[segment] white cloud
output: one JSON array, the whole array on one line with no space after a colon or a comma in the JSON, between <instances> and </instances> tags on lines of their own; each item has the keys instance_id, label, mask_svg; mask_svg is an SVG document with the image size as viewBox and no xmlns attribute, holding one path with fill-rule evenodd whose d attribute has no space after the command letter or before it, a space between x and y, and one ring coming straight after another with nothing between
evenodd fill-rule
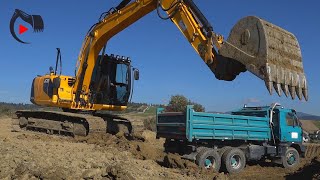
<instances>
[{"instance_id":1,"label":"white cloud","mask_svg":"<svg viewBox=\"0 0 320 180\"><path fill-rule=\"evenodd\" d=\"M10 94L9 93L9 92L4 90L0 90L0 95Z\"/></svg>"}]
</instances>

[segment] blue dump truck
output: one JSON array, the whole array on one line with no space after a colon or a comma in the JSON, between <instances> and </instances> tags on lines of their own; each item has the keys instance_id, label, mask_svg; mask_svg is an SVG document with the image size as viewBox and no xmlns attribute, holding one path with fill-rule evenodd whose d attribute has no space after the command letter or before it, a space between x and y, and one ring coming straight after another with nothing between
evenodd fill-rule
<instances>
[{"instance_id":1,"label":"blue dump truck","mask_svg":"<svg viewBox=\"0 0 320 180\"><path fill-rule=\"evenodd\" d=\"M300 163L300 157L304 157L305 147L302 143L302 133L301 125L297 118L295 110L290 109L286 109L275 103L270 106L260 107L245 107L230 114L195 112L192 106L187 106L186 112L164 112L163 108L157 108L157 138L165 138L166 140L164 145L167 152L180 153L183 158L191 160L201 167L208 168L218 171L220 170L231 173L237 173L244 169L247 162L264 160L268 159L275 163L281 164L286 168L294 168Z\"/></svg>"}]
</instances>

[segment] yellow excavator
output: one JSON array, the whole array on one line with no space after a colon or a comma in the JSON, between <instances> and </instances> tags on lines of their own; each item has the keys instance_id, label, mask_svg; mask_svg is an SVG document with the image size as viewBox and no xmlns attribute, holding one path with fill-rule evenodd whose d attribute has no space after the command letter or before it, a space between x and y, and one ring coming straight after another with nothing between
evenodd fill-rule
<instances>
[{"instance_id":1,"label":"yellow excavator","mask_svg":"<svg viewBox=\"0 0 320 180\"><path fill-rule=\"evenodd\" d=\"M218 80L232 81L242 72L248 71L263 80L270 94L272 94L273 87L280 97L282 91L288 96L308 99L307 81L304 72L300 47L296 37L291 33L279 27L257 17L251 16L241 19L233 28L227 40L216 32L203 14L192 0L133 0L123 0L119 5L102 14L97 22L91 27L86 36L79 54L76 72L76 76L65 76L58 72L58 67L61 62L61 56L59 48L55 69L51 68L49 74L34 78L31 93L31 102L39 106L58 107L64 111L17 111L15 124L21 128L30 130L43 131L50 134L58 134L86 136L93 132L104 132L108 129L117 130L124 128L130 133L139 131L142 124L137 120L133 120L128 117L108 114L99 115L92 113L99 110L112 111L125 110L131 95L133 81L139 79L139 71L131 66L130 58L119 55L105 54L107 42L115 35L151 12L156 11L161 19L170 20L174 23Z\"/></svg>"}]
</instances>

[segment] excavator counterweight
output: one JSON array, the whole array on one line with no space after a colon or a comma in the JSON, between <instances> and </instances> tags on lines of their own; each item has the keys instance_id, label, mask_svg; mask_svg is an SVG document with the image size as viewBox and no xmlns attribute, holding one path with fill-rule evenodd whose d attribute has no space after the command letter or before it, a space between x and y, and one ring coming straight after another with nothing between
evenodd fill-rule
<instances>
[{"instance_id":1,"label":"excavator counterweight","mask_svg":"<svg viewBox=\"0 0 320 180\"><path fill-rule=\"evenodd\" d=\"M266 87L271 95L273 87L279 96L281 96L281 89L287 97L290 95L294 100L296 94L301 101L303 95L306 100L308 100L307 81L304 72L300 47L296 37L291 33L269 22L254 16L249 16L240 20L233 28L227 40L223 44L219 50L220 55L233 59L240 62L245 66L248 71L265 81Z\"/></svg>"}]
</instances>

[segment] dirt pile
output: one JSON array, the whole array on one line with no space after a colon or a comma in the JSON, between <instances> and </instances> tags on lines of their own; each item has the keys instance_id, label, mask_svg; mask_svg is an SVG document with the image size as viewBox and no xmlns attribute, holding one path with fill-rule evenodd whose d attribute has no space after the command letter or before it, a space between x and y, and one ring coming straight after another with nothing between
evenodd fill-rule
<instances>
[{"instance_id":1,"label":"dirt pile","mask_svg":"<svg viewBox=\"0 0 320 180\"><path fill-rule=\"evenodd\" d=\"M82 138L59 137L25 131L19 132L10 132L10 118L0 119L0 179L88 179L92 178L97 179L195 179L192 177L184 176L178 171L160 166L156 161L149 158L157 159L156 153L146 153L148 148L139 143L147 143L147 139L144 142L136 141L131 142L122 136L114 136L106 134L97 134L90 137Z\"/></svg>"},{"instance_id":2,"label":"dirt pile","mask_svg":"<svg viewBox=\"0 0 320 180\"><path fill-rule=\"evenodd\" d=\"M314 157L319 157L320 159L320 144L310 143L311 144L306 144L306 152L305 154L306 158L311 159L316 158Z\"/></svg>"},{"instance_id":3,"label":"dirt pile","mask_svg":"<svg viewBox=\"0 0 320 180\"><path fill-rule=\"evenodd\" d=\"M176 154L172 154L170 153L166 155L163 160L162 165L169 168L181 168L179 169L188 168L192 168L197 169L197 165L193 163L192 162L187 160L181 159L180 155Z\"/></svg>"},{"instance_id":4,"label":"dirt pile","mask_svg":"<svg viewBox=\"0 0 320 180\"><path fill-rule=\"evenodd\" d=\"M199 168L193 162L183 159L177 154L165 153L163 148L164 140L155 138L155 133L150 131L145 131L140 137L126 137L122 134L113 135L107 134L93 134L87 137L76 137L76 138L56 136L24 131L18 132L10 132L10 118L0 118L0 179L90 179L193 179L280 179L298 177L304 177L319 178L320 160L320 145L314 144L309 144L307 150L307 158L302 160L301 166L295 171L289 171L270 163L264 163L248 164L242 173L235 175L230 175L222 173L217 173Z\"/></svg>"},{"instance_id":5,"label":"dirt pile","mask_svg":"<svg viewBox=\"0 0 320 180\"><path fill-rule=\"evenodd\" d=\"M156 141L155 137L152 141L149 136L144 134L142 138L140 136L138 140L131 140L131 137L126 137L122 134L119 134L115 135L98 133L96 134L91 134L90 136L84 137L77 137L70 140L77 143L81 143L92 144L98 149L96 150L104 150L112 148L116 149L119 151L127 151L131 153L135 158L139 159L144 160L148 159L155 160L163 159L164 155L162 145L162 143L157 141Z\"/></svg>"},{"instance_id":6,"label":"dirt pile","mask_svg":"<svg viewBox=\"0 0 320 180\"><path fill-rule=\"evenodd\" d=\"M207 178L212 179L216 177L223 177L217 173L211 171L207 171L200 168L194 163L188 160L182 159L180 155L176 154L169 153L165 153L163 147L164 139L158 140L155 137L155 133L150 131L145 131L142 135L138 140L131 140L131 138L126 137L121 134L115 136L108 134L94 134L90 136L84 137L78 137L73 140L77 142L93 144L100 150L105 150L111 147L120 151L126 151L130 152L132 156L136 159L150 161L155 162L162 167L169 168L182 175L196 178L205 179Z\"/></svg>"}]
</instances>

